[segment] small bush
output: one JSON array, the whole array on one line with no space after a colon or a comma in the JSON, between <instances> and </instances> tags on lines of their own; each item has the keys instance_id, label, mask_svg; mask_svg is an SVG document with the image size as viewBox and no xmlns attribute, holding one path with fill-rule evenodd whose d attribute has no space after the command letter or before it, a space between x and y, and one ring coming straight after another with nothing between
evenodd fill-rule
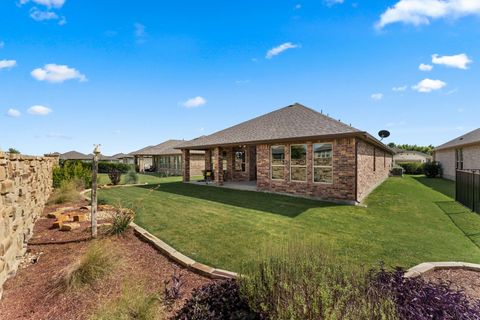
<instances>
[{"instance_id":1,"label":"small bush","mask_svg":"<svg viewBox=\"0 0 480 320\"><path fill-rule=\"evenodd\" d=\"M92 179L92 172L91 163L86 163L79 161L63 161L58 167L54 168L53 173L53 186L56 188L60 187L61 183L65 181L79 180L83 182L84 187L89 188L91 187Z\"/></svg>"},{"instance_id":2,"label":"small bush","mask_svg":"<svg viewBox=\"0 0 480 320\"><path fill-rule=\"evenodd\" d=\"M128 184L137 184L139 179L137 172L132 168L127 173L125 177L125 183Z\"/></svg>"},{"instance_id":3,"label":"small bush","mask_svg":"<svg viewBox=\"0 0 480 320\"><path fill-rule=\"evenodd\" d=\"M424 173L423 166L424 168L424 164L417 162L411 162L407 163L398 163L398 165L402 167L405 171L405 174L416 174L414 175L422 174Z\"/></svg>"},{"instance_id":4,"label":"small bush","mask_svg":"<svg viewBox=\"0 0 480 320\"><path fill-rule=\"evenodd\" d=\"M115 319L124 320L150 320L165 319L164 313L161 307L161 300L159 295L148 293L142 286L131 284L126 284L123 289L122 294L119 298L109 301L98 309L90 318L90 320L111 320Z\"/></svg>"},{"instance_id":5,"label":"small bush","mask_svg":"<svg viewBox=\"0 0 480 320\"><path fill-rule=\"evenodd\" d=\"M442 168L440 163L438 162L429 162L424 164L424 171L425 175L429 178L433 178L438 177L442 175Z\"/></svg>"},{"instance_id":6,"label":"small bush","mask_svg":"<svg viewBox=\"0 0 480 320\"><path fill-rule=\"evenodd\" d=\"M179 310L174 319L179 320L222 320L226 319L235 320L251 320L260 319L259 315L252 311L248 305L247 301L241 296L239 287L236 281L232 280L225 280L227 281L215 282L203 286L194 290L190 299L185 304L181 310Z\"/></svg>"},{"instance_id":7,"label":"small bush","mask_svg":"<svg viewBox=\"0 0 480 320\"><path fill-rule=\"evenodd\" d=\"M128 228L131 222L133 221L134 217L134 213L132 210L123 208L119 207L121 208L117 208L111 219L111 226L108 230L108 234L115 235L119 236L123 234Z\"/></svg>"},{"instance_id":8,"label":"small bush","mask_svg":"<svg viewBox=\"0 0 480 320\"><path fill-rule=\"evenodd\" d=\"M81 189L82 181L74 180L69 181L62 181L59 188L55 189L48 202L50 204L59 204L78 201L82 199L81 193L77 190Z\"/></svg>"},{"instance_id":9,"label":"small bush","mask_svg":"<svg viewBox=\"0 0 480 320\"><path fill-rule=\"evenodd\" d=\"M394 304L388 294L380 294L370 286L364 272L355 268L347 269L345 259L335 258L325 253L323 249L313 244L293 243L282 248L277 252L272 251L258 263L245 269L239 283L242 293L248 300L250 307L265 319L347 319L351 320L370 319L398 319Z\"/></svg>"},{"instance_id":10,"label":"small bush","mask_svg":"<svg viewBox=\"0 0 480 320\"><path fill-rule=\"evenodd\" d=\"M65 269L55 283L55 291L58 292L65 290L77 289L86 285L92 284L93 282L102 278L113 270L115 262L115 258L111 253L111 248L108 248L105 243L99 242L93 242L79 260L70 265L67 269Z\"/></svg>"},{"instance_id":11,"label":"small bush","mask_svg":"<svg viewBox=\"0 0 480 320\"><path fill-rule=\"evenodd\" d=\"M103 161L99 161L98 166L98 172L101 173L108 173L112 170L116 170L122 173L122 174L126 173L130 170L131 170L133 166L128 164L120 163L109 162Z\"/></svg>"},{"instance_id":12,"label":"small bush","mask_svg":"<svg viewBox=\"0 0 480 320\"><path fill-rule=\"evenodd\" d=\"M456 319L461 320L480 319L480 301L471 304L463 292L452 291L447 283L441 284L430 283L420 278L404 278L404 272L400 269L392 271L387 271L382 268L378 271L372 271L369 277L373 287L376 287L379 292L392 296L394 300L400 318L405 320Z\"/></svg>"},{"instance_id":13,"label":"small bush","mask_svg":"<svg viewBox=\"0 0 480 320\"><path fill-rule=\"evenodd\" d=\"M115 168L113 168L109 170L108 175L108 176L110 180L113 185L117 185L119 184L121 179L121 176L122 172Z\"/></svg>"}]
</instances>

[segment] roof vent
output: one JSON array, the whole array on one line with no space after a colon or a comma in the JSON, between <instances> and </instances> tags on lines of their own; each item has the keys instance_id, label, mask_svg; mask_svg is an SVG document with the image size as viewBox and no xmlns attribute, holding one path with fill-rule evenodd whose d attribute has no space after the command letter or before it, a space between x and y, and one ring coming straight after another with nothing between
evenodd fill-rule
<instances>
[{"instance_id":1,"label":"roof vent","mask_svg":"<svg viewBox=\"0 0 480 320\"><path fill-rule=\"evenodd\" d=\"M465 138L461 137L460 138L459 140L463 140Z\"/></svg>"}]
</instances>

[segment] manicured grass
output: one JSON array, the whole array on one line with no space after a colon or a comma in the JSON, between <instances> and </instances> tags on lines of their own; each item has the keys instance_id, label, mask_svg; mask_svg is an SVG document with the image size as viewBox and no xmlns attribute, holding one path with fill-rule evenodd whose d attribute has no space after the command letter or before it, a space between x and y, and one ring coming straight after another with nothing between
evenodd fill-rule
<instances>
[{"instance_id":1,"label":"manicured grass","mask_svg":"<svg viewBox=\"0 0 480 320\"><path fill-rule=\"evenodd\" d=\"M139 179L138 184L154 184L170 182L178 182L182 181L182 177L175 176L169 177L161 177L155 173L147 173L143 174L138 174ZM111 183L108 174L98 174L98 185L105 185ZM122 175L121 179L120 184L125 184L125 175ZM192 180L196 179L200 179L202 177L192 177Z\"/></svg>"},{"instance_id":2,"label":"manicured grass","mask_svg":"<svg viewBox=\"0 0 480 320\"><path fill-rule=\"evenodd\" d=\"M238 271L243 263L250 261L267 247L283 242L297 240L318 242L337 254L346 255L360 264L371 266L383 261L389 266L409 267L425 261L455 261L480 262L480 250L472 241L480 238L480 217L470 212L436 189L445 191L447 183L440 179L429 180L427 186L415 177L389 178L366 199L367 208L332 204L299 198L255 192L240 191L172 182L158 185L101 190L101 196L111 202L123 201L125 205L135 203L141 207L134 221L185 254L198 261L217 267Z\"/></svg>"}]
</instances>

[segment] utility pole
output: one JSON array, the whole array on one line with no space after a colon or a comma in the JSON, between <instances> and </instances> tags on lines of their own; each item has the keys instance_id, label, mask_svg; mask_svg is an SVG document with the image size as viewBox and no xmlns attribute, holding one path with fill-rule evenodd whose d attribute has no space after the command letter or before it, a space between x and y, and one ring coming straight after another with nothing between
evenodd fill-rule
<instances>
[{"instance_id":1,"label":"utility pole","mask_svg":"<svg viewBox=\"0 0 480 320\"><path fill-rule=\"evenodd\" d=\"M98 162L100 153L100 145L95 145L95 148L93 152L92 173L92 178L91 201L91 222L92 238L97 238L97 184L98 166Z\"/></svg>"}]
</instances>

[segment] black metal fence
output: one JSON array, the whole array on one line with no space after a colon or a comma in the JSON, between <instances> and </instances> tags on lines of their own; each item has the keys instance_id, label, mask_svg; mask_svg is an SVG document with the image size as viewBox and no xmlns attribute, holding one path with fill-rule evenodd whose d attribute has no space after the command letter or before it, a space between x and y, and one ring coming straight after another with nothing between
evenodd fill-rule
<instances>
[{"instance_id":1,"label":"black metal fence","mask_svg":"<svg viewBox=\"0 0 480 320\"><path fill-rule=\"evenodd\" d=\"M456 170L456 201L461 203L475 212L480 213L480 170Z\"/></svg>"}]
</instances>

